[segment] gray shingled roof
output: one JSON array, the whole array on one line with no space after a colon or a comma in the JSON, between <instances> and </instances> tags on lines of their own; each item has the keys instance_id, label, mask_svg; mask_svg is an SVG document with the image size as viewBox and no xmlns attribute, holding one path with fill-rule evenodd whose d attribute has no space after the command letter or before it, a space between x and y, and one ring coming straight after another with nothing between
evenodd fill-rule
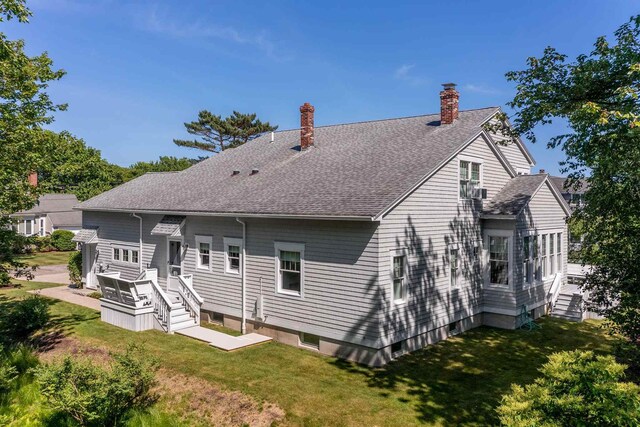
<instances>
[{"instance_id":1,"label":"gray shingled roof","mask_svg":"<svg viewBox=\"0 0 640 427\"><path fill-rule=\"evenodd\" d=\"M22 215L43 214L55 212L66 212L73 211L74 206L78 205L78 198L73 194L44 194L39 199L37 204L31 209L13 214L14 215Z\"/></svg>"},{"instance_id":2,"label":"gray shingled roof","mask_svg":"<svg viewBox=\"0 0 640 427\"><path fill-rule=\"evenodd\" d=\"M72 239L72 241L77 242L84 243L88 243L93 241L97 236L98 228L82 228Z\"/></svg>"},{"instance_id":3,"label":"gray shingled roof","mask_svg":"<svg viewBox=\"0 0 640 427\"><path fill-rule=\"evenodd\" d=\"M82 227L82 212L78 211L66 211L64 212L54 212L47 215L55 227Z\"/></svg>"},{"instance_id":4,"label":"gray shingled roof","mask_svg":"<svg viewBox=\"0 0 640 427\"><path fill-rule=\"evenodd\" d=\"M186 217L184 216L165 215L154 227L151 232L152 235L179 236L179 233L175 234L177 233Z\"/></svg>"},{"instance_id":5,"label":"gray shingled roof","mask_svg":"<svg viewBox=\"0 0 640 427\"><path fill-rule=\"evenodd\" d=\"M581 194L587 191L589 187L587 180L581 179L579 182L577 189L574 187L565 188L568 178L562 177L550 176L550 180L556 187L559 191L561 193L577 194Z\"/></svg>"},{"instance_id":6,"label":"gray shingled roof","mask_svg":"<svg viewBox=\"0 0 640 427\"><path fill-rule=\"evenodd\" d=\"M459 119L450 125L439 125L439 114L320 127L315 127L315 146L302 152L299 147L300 129L275 132L275 140L272 144L268 133L249 143L216 155L181 172L148 174L127 183L80 204L79 209L210 213L221 214L257 214L305 216L375 217L445 161L481 130L481 125L498 111L497 106L478 110L460 111ZM257 173L251 174L252 169L258 169ZM234 169L241 173L233 176Z\"/></svg>"},{"instance_id":7,"label":"gray shingled roof","mask_svg":"<svg viewBox=\"0 0 640 427\"><path fill-rule=\"evenodd\" d=\"M534 175L520 175L511 179L483 208L483 213L493 215L517 215L528 203L539 187L547 178L548 174L536 174Z\"/></svg>"}]
</instances>

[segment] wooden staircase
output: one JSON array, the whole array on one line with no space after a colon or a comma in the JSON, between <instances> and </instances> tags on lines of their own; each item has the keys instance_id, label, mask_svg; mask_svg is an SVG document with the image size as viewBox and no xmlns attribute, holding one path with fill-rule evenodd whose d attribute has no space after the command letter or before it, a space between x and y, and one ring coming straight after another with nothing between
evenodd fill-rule
<instances>
[{"instance_id":1,"label":"wooden staircase","mask_svg":"<svg viewBox=\"0 0 640 427\"><path fill-rule=\"evenodd\" d=\"M583 320L583 297L578 287L574 285L564 285L560 290L556 301L552 308L551 316L573 321L579 322Z\"/></svg>"}]
</instances>

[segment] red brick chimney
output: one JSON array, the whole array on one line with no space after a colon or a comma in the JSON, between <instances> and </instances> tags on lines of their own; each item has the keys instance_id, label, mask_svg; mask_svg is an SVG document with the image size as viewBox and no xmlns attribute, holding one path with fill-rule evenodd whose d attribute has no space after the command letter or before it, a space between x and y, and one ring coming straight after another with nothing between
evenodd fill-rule
<instances>
[{"instance_id":1,"label":"red brick chimney","mask_svg":"<svg viewBox=\"0 0 640 427\"><path fill-rule=\"evenodd\" d=\"M38 183L38 176L37 172L31 172L28 177L28 181L31 186L36 187L37 187Z\"/></svg>"},{"instance_id":2,"label":"red brick chimney","mask_svg":"<svg viewBox=\"0 0 640 427\"><path fill-rule=\"evenodd\" d=\"M451 83L443 84L444 89L440 92L441 106L441 124L452 124L454 120L458 118L459 102L459 93L455 88L457 84Z\"/></svg>"},{"instance_id":3,"label":"red brick chimney","mask_svg":"<svg viewBox=\"0 0 640 427\"><path fill-rule=\"evenodd\" d=\"M314 113L315 109L310 103L305 103L300 107L301 117L301 141L300 145L302 150L304 150L314 145Z\"/></svg>"}]
</instances>

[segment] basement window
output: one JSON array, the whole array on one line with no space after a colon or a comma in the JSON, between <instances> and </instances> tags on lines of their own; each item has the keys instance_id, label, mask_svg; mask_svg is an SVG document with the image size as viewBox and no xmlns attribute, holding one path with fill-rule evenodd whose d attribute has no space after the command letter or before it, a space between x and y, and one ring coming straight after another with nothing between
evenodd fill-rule
<instances>
[{"instance_id":1,"label":"basement window","mask_svg":"<svg viewBox=\"0 0 640 427\"><path fill-rule=\"evenodd\" d=\"M391 345L391 352L394 357L402 353L404 349L404 341L399 341L392 344Z\"/></svg>"},{"instance_id":2,"label":"basement window","mask_svg":"<svg viewBox=\"0 0 640 427\"><path fill-rule=\"evenodd\" d=\"M300 344L304 346L309 347L316 349L319 349L320 337L316 335L307 333L301 332L299 338L300 340Z\"/></svg>"}]
</instances>

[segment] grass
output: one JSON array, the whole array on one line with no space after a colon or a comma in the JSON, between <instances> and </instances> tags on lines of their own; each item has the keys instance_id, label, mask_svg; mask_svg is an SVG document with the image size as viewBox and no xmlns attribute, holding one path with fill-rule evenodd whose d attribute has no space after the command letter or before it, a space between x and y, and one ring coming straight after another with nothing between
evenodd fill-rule
<instances>
[{"instance_id":1,"label":"grass","mask_svg":"<svg viewBox=\"0 0 640 427\"><path fill-rule=\"evenodd\" d=\"M144 341L148 352L158 357L163 365L187 376L200 378L228 390L237 390L258 400L275 403L286 411L285 425L319 426L324 425L378 425L459 425L476 426L497 424L494 408L512 383L528 383L538 376L538 369L551 353L564 350L589 349L598 352L609 352L612 340L597 322L573 323L550 318L541 321L542 329L534 331L510 331L484 327L478 328L401 358L383 368L374 369L273 342L234 352L224 352L179 335L169 335L156 331L135 333L101 322L96 311L55 300L51 306L54 326L64 333L85 343L115 349L130 341ZM14 298L24 295L25 291L50 285L23 282L22 288L0 290L0 297Z\"/></svg>"},{"instance_id":2,"label":"grass","mask_svg":"<svg viewBox=\"0 0 640 427\"><path fill-rule=\"evenodd\" d=\"M43 266L64 264L66 265L68 263L70 255L76 251L66 251L62 252L58 251L53 251L51 252L37 252L32 254L24 255L19 256L18 259L24 262L30 266Z\"/></svg>"}]
</instances>

